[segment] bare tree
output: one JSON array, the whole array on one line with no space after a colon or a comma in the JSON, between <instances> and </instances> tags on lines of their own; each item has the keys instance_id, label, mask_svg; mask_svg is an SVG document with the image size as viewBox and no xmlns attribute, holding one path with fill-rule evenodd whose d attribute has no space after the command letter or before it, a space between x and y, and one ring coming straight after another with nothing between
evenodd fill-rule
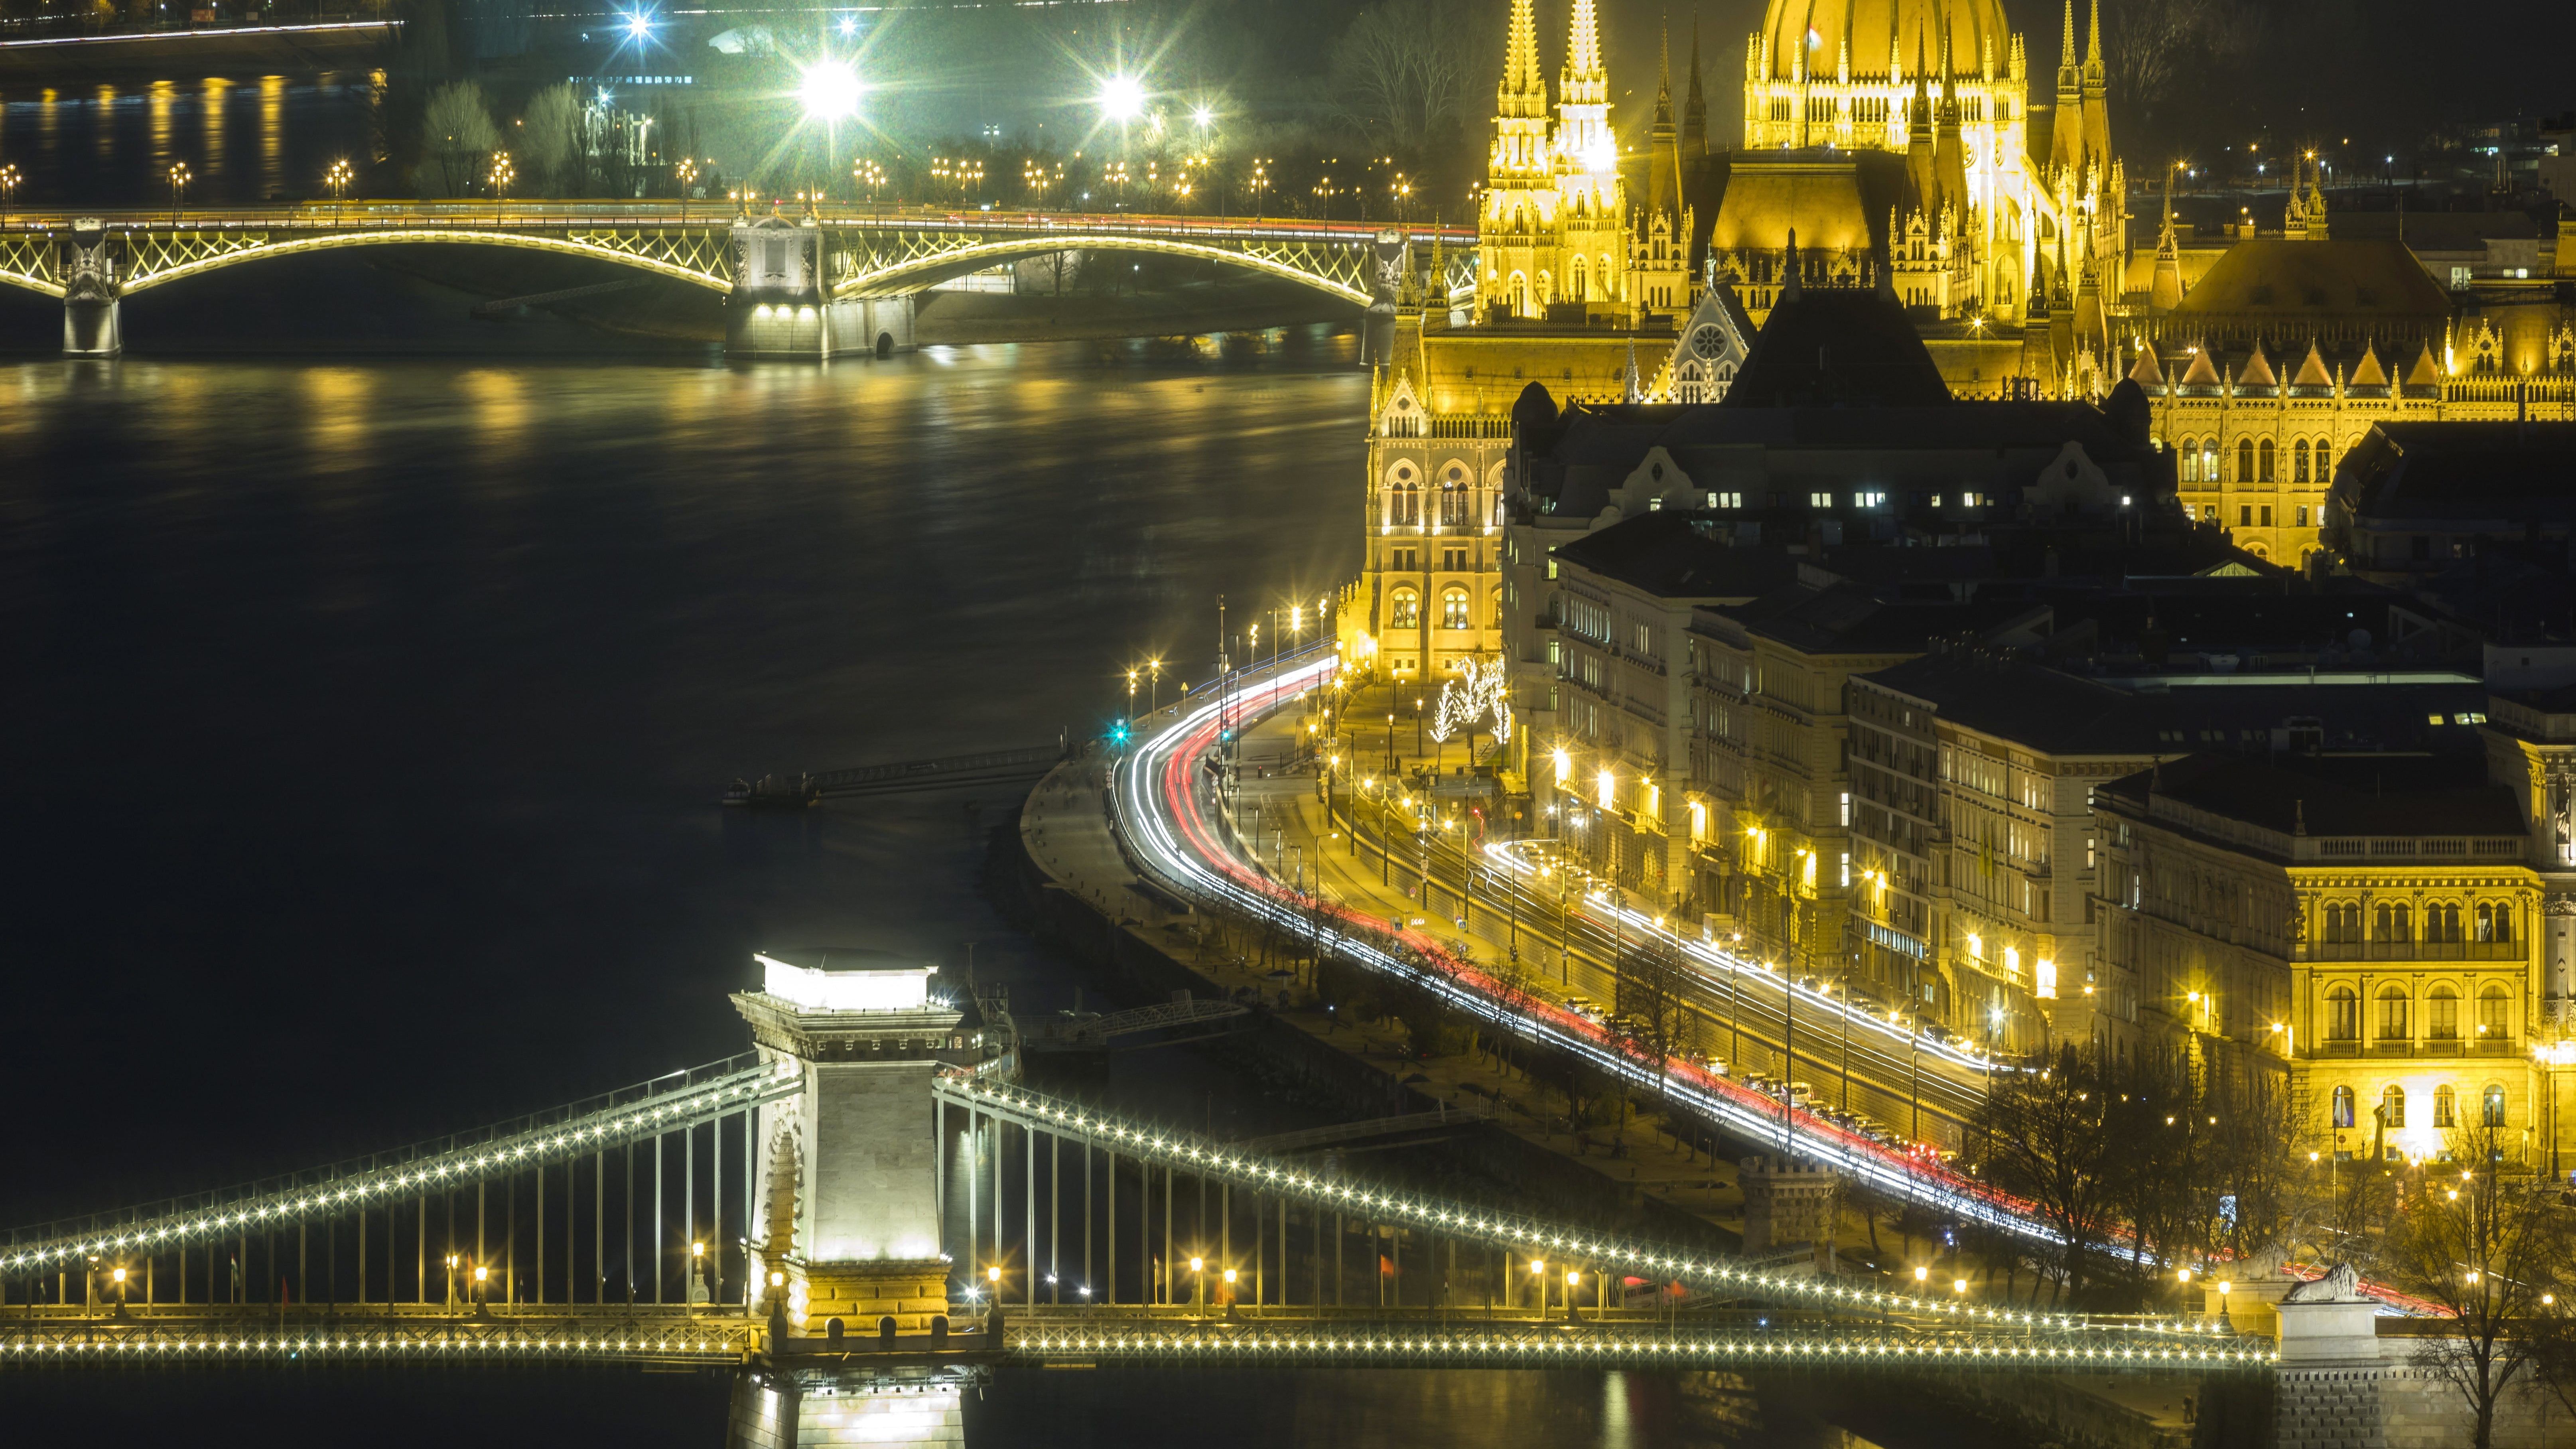
<instances>
[{"instance_id":1,"label":"bare tree","mask_svg":"<svg viewBox=\"0 0 2576 1449\"><path fill-rule=\"evenodd\" d=\"M484 159L499 145L499 136L479 86L471 80L445 83L431 95L423 120L425 148L438 167L448 195L464 195L479 172Z\"/></svg>"},{"instance_id":2,"label":"bare tree","mask_svg":"<svg viewBox=\"0 0 2576 1449\"><path fill-rule=\"evenodd\" d=\"M1333 90L1346 117L1393 151L1413 152L1470 118L1476 97L1500 67L1480 39L1494 30L1481 8L1461 0L1387 0L1359 14L1334 49L1331 71Z\"/></svg>"},{"instance_id":3,"label":"bare tree","mask_svg":"<svg viewBox=\"0 0 2576 1449\"><path fill-rule=\"evenodd\" d=\"M2104 58L2110 91L2128 105L2151 107L2168 95L2178 75L2193 56L2209 47L2222 18L2217 0L2124 0L2104 11Z\"/></svg>"},{"instance_id":4,"label":"bare tree","mask_svg":"<svg viewBox=\"0 0 2576 1449\"><path fill-rule=\"evenodd\" d=\"M2448 1310L2437 1334L2418 1340L2412 1360L2435 1379L2454 1388L2474 1414L2474 1449L2491 1449L2496 1407L2516 1379L2536 1370L2535 1353L2550 1340L2531 1329L2555 1316L2556 1299L2566 1291L2565 1264L2571 1239L2563 1211L2546 1184L2503 1170L2508 1134L2481 1117L2478 1124L2448 1133L2451 1156L2466 1167L2426 1165L2389 1231L2389 1265L2402 1287Z\"/></svg>"},{"instance_id":5,"label":"bare tree","mask_svg":"<svg viewBox=\"0 0 2576 1449\"><path fill-rule=\"evenodd\" d=\"M1989 1181L2032 1202L2060 1238L2060 1275L2070 1298L2081 1289L2091 1258L2117 1208L2116 1184L2128 1154L2138 1149L2121 1129L2118 1091L2100 1055L2069 1046L2042 1072L2017 1074L2000 1082L1975 1112L1986 1145L1979 1168Z\"/></svg>"},{"instance_id":6,"label":"bare tree","mask_svg":"<svg viewBox=\"0 0 2576 1449\"><path fill-rule=\"evenodd\" d=\"M519 159L527 169L533 188L558 197L580 196L587 188L583 136L582 98L575 86L567 82L541 88L529 100L520 124Z\"/></svg>"}]
</instances>

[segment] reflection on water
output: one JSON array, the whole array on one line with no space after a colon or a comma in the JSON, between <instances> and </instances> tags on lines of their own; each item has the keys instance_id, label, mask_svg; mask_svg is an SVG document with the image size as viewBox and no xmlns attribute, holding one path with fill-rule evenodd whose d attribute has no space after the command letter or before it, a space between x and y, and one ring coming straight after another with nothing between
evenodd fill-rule
<instances>
[{"instance_id":1,"label":"reflection on water","mask_svg":"<svg viewBox=\"0 0 2576 1449\"><path fill-rule=\"evenodd\" d=\"M102 82L65 91L25 84L0 87L0 147L26 178L14 202L29 205L155 206L169 202L168 168L182 162L192 173L185 200L202 205L234 205L321 195L323 174L335 159L366 160L370 113L380 88L367 74L328 72L299 76L175 77L126 86Z\"/></svg>"}]
</instances>

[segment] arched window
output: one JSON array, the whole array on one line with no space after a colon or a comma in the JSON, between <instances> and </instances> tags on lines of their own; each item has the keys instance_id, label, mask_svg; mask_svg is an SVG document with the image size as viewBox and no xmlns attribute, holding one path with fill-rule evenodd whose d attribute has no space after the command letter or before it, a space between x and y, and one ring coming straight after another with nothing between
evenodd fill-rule
<instances>
[{"instance_id":1,"label":"arched window","mask_svg":"<svg viewBox=\"0 0 2576 1449\"><path fill-rule=\"evenodd\" d=\"M2382 1041L2403 1041L2409 1038L2409 999L2403 987L2392 984L2382 988L2377 998L2378 1010L2376 1037Z\"/></svg>"},{"instance_id":2,"label":"arched window","mask_svg":"<svg viewBox=\"0 0 2576 1449\"><path fill-rule=\"evenodd\" d=\"M1538 274L1536 286L1536 293L1538 304L1543 307L1554 302L1553 279L1551 273L1543 271Z\"/></svg>"},{"instance_id":3,"label":"arched window","mask_svg":"<svg viewBox=\"0 0 2576 1449\"><path fill-rule=\"evenodd\" d=\"M2276 451L2274 441L2268 438L2260 441L2258 454L2259 466L2258 481L2264 483L2276 482Z\"/></svg>"},{"instance_id":4,"label":"arched window","mask_svg":"<svg viewBox=\"0 0 2576 1449\"><path fill-rule=\"evenodd\" d=\"M1441 597L1441 628L1458 630L1472 627L1468 591L1461 587L1452 586L1443 590Z\"/></svg>"},{"instance_id":5,"label":"arched window","mask_svg":"<svg viewBox=\"0 0 2576 1449\"><path fill-rule=\"evenodd\" d=\"M2497 1042L2508 1042L2511 1036L2511 1001L2505 988L2501 985L2491 984L2481 989L2478 1003L2479 1031L2481 1038Z\"/></svg>"},{"instance_id":6,"label":"arched window","mask_svg":"<svg viewBox=\"0 0 2576 1449\"><path fill-rule=\"evenodd\" d=\"M2500 1084L2488 1084L2482 1093L2482 1125L2492 1128L2500 1128L2506 1125L2506 1089Z\"/></svg>"},{"instance_id":7,"label":"arched window","mask_svg":"<svg viewBox=\"0 0 2576 1449\"><path fill-rule=\"evenodd\" d=\"M2300 439L2295 442L2293 449L2293 481L2300 483L2307 483L2310 477L2309 470L2310 462L2308 441L2304 439Z\"/></svg>"},{"instance_id":8,"label":"arched window","mask_svg":"<svg viewBox=\"0 0 2576 1449\"><path fill-rule=\"evenodd\" d=\"M1531 292L1528 280L1525 274L1516 272L1510 278L1509 292L1512 308L1516 313L1527 314L1531 309Z\"/></svg>"},{"instance_id":9,"label":"arched window","mask_svg":"<svg viewBox=\"0 0 2576 1449\"><path fill-rule=\"evenodd\" d=\"M2199 453L2193 440L2183 439L2178 449L2180 456L2179 463L2181 482L2199 482Z\"/></svg>"},{"instance_id":10,"label":"arched window","mask_svg":"<svg viewBox=\"0 0 2576 1449\"><path fill-rule=\"evenodd\" d=\"M2254 444L2251 439L2241 439L2238 447L2236 471L2238 482L2242 483L2255 481L2255 455Z\"/></svg>"},{"instance_id":11,"label":"arched window","mask_svg":"<svg viewBox=\"0 0 2576 1449\"><path fill-rule=\"evenodd\" d=\"M1419 596L1410 588L1399 588L1391 595L1389 628L1416 628L1420 620Z\"/></svg>"},{"instance_id":12,"label":"arched window","mask_svg":"<svg viewBox=\"0 0 2576 1449\"><path fill-rule=\"evenodd\" d=\"M2456 1093L2453 1086L2447 1083L2437 1086L2434 1094L2433 1125L2437 1128L2451 1128L2457 1126Z\"/></svg>"},{"instance_id":13,"label":"arched window","mask_svg":"<svg viewBox=\"0 0 2576 1449\"><path fill-rule=\"evenodd\" d=\"M1572 261L1569 277L1569 300L1578 302L1587 300L1587 283L1588 279L1587 266L1585 259L1578 255Z\"/></svg>"},{"instance_id":14,"label":"arched window","mask_svg":"<svg viewBox=\"0 0 2576 1449\"><path fill-rule=\"evenodd\" d=\"M2426 912L2425 937L2426 942L2449 944L2462 941L2460 906L2456 902L2429 904Z\"/></svg>"},{"instance_id":15,"label":"arched window","mask_svg":"<svg viewBox=\"0 0 2576 1449\"><path fill-rule=\"evenodd\" d=\"M2314 468L2315 482L2328 483L2332 481L2329 440L2321 438L2316 441L2314 447Z\"/></svg>"},{"instance_id":16,"label":"arched window","mask_svg":"<svg viewBox=\"0 0 2576 1449\"><path fill-rule=\"evenodd\" d=\"M1598 256L1596 274L1600 281L1601 301L1618 301L1618 274L1612 264L1610 256L1606 253Z\"/></svg>"},{"instance_id":17,"label":"arched window","mask_svg":"<svg viewBox=\"0 0 2576 1449\"><path fill-rule=\"evenodd\" d=\"M2381 1125L2388 1128L2401 1128L2405 1126L2406 1094L2402 1087L2392 1084L2385 1089L2381 1105Z\"/></svg>"},{"instance_id":18,"label":"arched window","mask_svg":"<svg viewBox=\"0 0 2576 1449\"><path fill-rule=\"evenodd\" d=\"M1443 478L1440 490L1440 521L1443 527L1464 527L1473 522L1471 515L1471 491L1463 471L1454 471Z\"/></svg>"},{"instance_id":19,"label":"arched window","mask_svg":"<svg viewBox=\"0 0 2576 1449\"><path fill-rule=\"evenodd\" d=\"M2508 943L2512 940L2511 909L2509 904L2501 902L2480 902L2476 907L2475 919L2476 939L2482 942Z\"/></svg>"},{"instance_id":20,"label":"arched window","mask_svg":"<svg viewBox=\"0 0 2576 1449\"><path fill-rule=\"evenodd\" d=\"M2327 1038L2334 1041L2356 1041L2359 1036L2359 1018L2358 999L2354 990L2348 985L2336 985L2329 990L2327 1000L2328 1007Z\"/></svg>"},{"instance_id":21,"label":"arched window","mask_svg":"<svg viewBox=\"0 0 2576 1449\"><path fill-rule=\"evenodd\" d=\"M2332 1126L2339 1129L2354 1127L2356 1110L2355 1095L2349 1086L2336 1086L2332 1094Z\"/></svg>"},{"instance_id":22,"label":"arched window","mask_svg":"<svg viewBox=\"0 0 2576 1449\"><path fill-rule=\"evenodd\" d=\"M2205 483L2219 483L2220 464L2219 440L2214 436L2203 441L2202 446L2202 478Z\"/></svg>"},{"instance_id":23,"label":"arched window","mask_svg":"<svg viewBox=\"0 0 2576 1449\"><path fill-rule=\"evenodd\" d=\"M2323 908L2322 940L2329 944L2357 943L2361 940L2361 921L2359 904L2352 902L2327 902Z\"/></svg>"},{"instance_id":24,"label":"arched window","mask_svg":"<svg viewBox=\"0 0 2576 1449\"><path fill-rule=\"evenodd\" d=\"M1421 523L1421 491L1413 466L1409 463L1398 463L1392 471L1387 489L1388 503L1388 523L1399 526L1414 526Z\"/></svg>"},{"instance_id":25,"label":"arched window","mask_svg":"<svg viewBox=\"0 0 2576 1449\"><path fill-rule=\"evenodd\" d=\"M2431 1039L2445 1041L2455 1040L2458 1036L2458 997L2455 989L2441 984L2430 991L2427 1004L2426 1035Z\"/></svg>"},{"instance_id":26,"label":"arched window","mask_svg":"<svg viewBox=\"0 0 2576 1449\"><path fill-rule=\"evenodd\" d=\"M2373 940L2381 942L2404 943L2412 942L2411 908L2408 904L2380 902L2375 910Z\"/></svg>"}]
</instances>

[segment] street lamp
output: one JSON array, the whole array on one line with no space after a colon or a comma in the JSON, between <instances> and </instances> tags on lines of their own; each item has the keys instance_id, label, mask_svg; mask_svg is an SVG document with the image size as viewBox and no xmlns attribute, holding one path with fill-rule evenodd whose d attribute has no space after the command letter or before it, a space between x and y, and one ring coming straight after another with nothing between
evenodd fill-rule
<instances>
[{"instance_id":1,"label":"street lamp","mask_svg":"<svg viewBox=\"0 0 2576 1449\"><path fill-rule=\"evenodd\" d=\"M177 225L184 187L193 179L185 162L174 162L168 169L166 175L172 190L173 199L172 224Z\"/></svg>"},{"instance_id":2,"label":"street lamp","mask_svg":"<svg viewBox=\"0 0 2576 1449\"><path fill-rule=\"evenodd\" d=\"M1143 86L1135 78L1120 74L1112 76L1103 82L1097 100L1104 118L1114 122L1124 123L1136 119L1143 112L1145 100Z\"/></svg>"},{"instance_id":3,"label":"street lamp","mask_svg":"<svg viewBox=\"0 0 2576 1449\"><path fill-rule=\"evenodd\" d=\"M515 177L515 168L508 152L495 152L491 167L490 178L496 200L496 226L501 222L508 188Z\"/></svg>"},{"instance_id":4,"label":"street lamp","mask_svg":"<svg viewBox=\"0 0 2576 1449\"><path fill-rule=\"evenodd\" d=\"M699 174L698 168L693 158L683 158L675 165L675 174L678 181L681 221L686 224L690 188Z\"/></svg>"},{"instance_id":5,"label":"street lamp","mask_svg":"<svg viewBox=\"0 0 2576 1449\"><path fill-rule=\"evenodd\" d=\"M22 178L18 169L14 164L0 165L0 227L6 227L9 201Z\"/></svg>"},{"instance_id":6,"label":"street lamp","mask_svg":"<svg viewBox=\"0 0 2576 1449\"><path fill-rule=\"evenodd\" d=\"M326 172L325 185L333 194L336 202L344 204L347 189L353 178L353 168L345 158L333 162Z\"/></svg>"},{"instance_id":7,"label":"street lamp","mask_svg":"<svg viewBox=\"0 0 2576 1449\"><path fill-rule=\"evenodd\" d=\"M826 60L806 68L801 74L798 95L807 117L829 123L851 118L857 113L862 91L861 83L851 65L839 60Z\"/></svg>"}]
</instances>

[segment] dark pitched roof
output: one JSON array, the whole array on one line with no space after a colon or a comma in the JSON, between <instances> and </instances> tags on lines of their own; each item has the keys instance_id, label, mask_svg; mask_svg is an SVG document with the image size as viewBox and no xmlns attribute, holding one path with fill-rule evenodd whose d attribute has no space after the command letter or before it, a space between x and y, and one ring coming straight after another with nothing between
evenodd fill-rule
<instances>
[{"instance_id":1,"label":"dark pitched roof","mask_svg":"<svg viewBox=\"0 0 2576 1449\"><path fill-rule=\"evenodd\" d=\"M2475 749L2479 742L2472 726L2429 723L2435 713L2447 720L2485 708L2485 688L2478 683L2398 684L2347 682L2186 685L2146 691L2119 688L2030 661L1965 650L1938 651L1866 676L1871 685L1931 704L1940 719L2056 755L2169 756L2208 750L2269 754L2290 720L2314 721L2323 751Z\"/></svg>"},{"instance_id":2,"label":"dark pitched roof","mask_svg":"<svg viewBox=\"0 0 2576 1449\"><path fill-rule=\"evenodd\" d=\"M2576 424L2499 422L2382 423L2356 447L2336 481L2335 494L2353 515L2360 518L2452 518L2554 520L2576 518Z\"/></svg>"},{"instance_id":3,"label":"dark pitched roof","mask_svg":"<svg viewBox=\"0 0 2576 1449\"><path fill-rule=\"evenodd\" d=\"M1882 600L1858 585L1837 584L1790 597L1765 599L1744 612L1750 630L1809 654L1860 654L1921 651L1938 638L1981 635L2033 612L2019 602Z\"/></svg>"},{"instance_id":4,"label":"dark pitched roof","mask_svg":"<svg viewBox=\"0 0 2576 1449\"><path fill-rule=\"evenodd\" d=\"M1799 561L1778 548L1733 547L1700 531L1692 515L1679 512L1651 512L1596 531L1553 550L1560 561L1633 586L1659 598L1707 600L1748 599L1795 584Z\"/></svg>"},{"instance_id":5,"label":"dark pitched roof","mask_svg":"<svg viewBox=\"0 0 2576 1449\"><path fill-rule=\"evenodd\" d=\"M1773 307L1719 408L1939 406L1952 401L1946 383L1899 303L1872 290L1815 287L1784 297Z\"/></svg>"},{"instance_id":6,"label":"dark pitched roof","mask_svg":"<svg viewBox=\"0 0 2576 1449\"><path fill-rule=\"evenodd\" d=\"M2322 836L2522 835L2527 828L2511 791L2487 782L2482 752L2430 755L2291 756L2268 761L2201 753L2123 778L2100 788L2143 809L2150 791L2221 817L2283 832Z\"/></svg>"},{"instance_id":7,"label":"dark pitched roof","mask_svg":"<svg viewBox=\"0 0 2576 1449\"><path fill-rule=\"evenodd\" d=\"M2277 335L2303 338L2325 320L2412 318L2436 323L2449 315L2450 299L2408 248L2394 239L2303 241L2252 238L2232 245L2187 293L2175 309L2176 318L2210 317L2277 322Z\"/></svg>"}]
</instances>

